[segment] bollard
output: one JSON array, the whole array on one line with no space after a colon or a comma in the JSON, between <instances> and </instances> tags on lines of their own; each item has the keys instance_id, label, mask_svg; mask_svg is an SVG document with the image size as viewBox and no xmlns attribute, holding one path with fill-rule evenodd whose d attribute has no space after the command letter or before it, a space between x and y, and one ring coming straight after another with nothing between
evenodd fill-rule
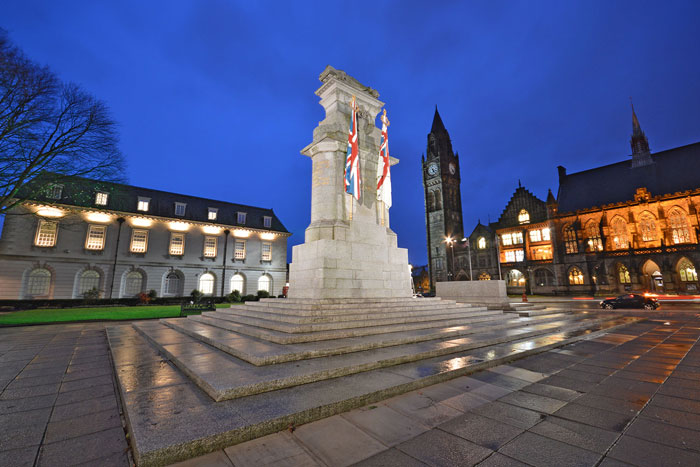
<instances>
[{"instance_id":1,"label":"bollard","mask_svg":"<svg viewBox=\"0 0 700 467\"><path fill-rule=\"evenodd\" d=\"M528 302L526 293L524 292L522 295L522 302Z\"/></svg>"}]
</instances>

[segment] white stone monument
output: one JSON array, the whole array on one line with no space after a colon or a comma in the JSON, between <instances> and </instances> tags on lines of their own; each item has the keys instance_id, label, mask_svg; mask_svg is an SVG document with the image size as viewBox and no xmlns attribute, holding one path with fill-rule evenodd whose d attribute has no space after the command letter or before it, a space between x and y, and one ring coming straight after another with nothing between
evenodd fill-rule
<instances>
[{"instance_id":1,"label":"white stone monument","mask_svg":"<svg viewBox=\"0 0 700 467\"><path fill-rule=\"evenodd\" d=\"M377 91L363 85L344 72L329 66L320 74L321 87L315 92L326 112L326 117L313 132L313 142L302 150L302 154L312 158L312 171L311 222L305 232L305 243L293 247L288 297L305 299L390 298L412 297L411 279L406 248L397 248L397 236L389 227L389 216L387 207L376 199L376 177L381 131L375 124L376 117L384 104L377 99L379 95ZM351 112L350 103L354 95L358 106L359 154L362 185L360 199L356 200L344 190L344 174ZM399 161L391 157L391 166Z\"/></svg>"}]
</instances>

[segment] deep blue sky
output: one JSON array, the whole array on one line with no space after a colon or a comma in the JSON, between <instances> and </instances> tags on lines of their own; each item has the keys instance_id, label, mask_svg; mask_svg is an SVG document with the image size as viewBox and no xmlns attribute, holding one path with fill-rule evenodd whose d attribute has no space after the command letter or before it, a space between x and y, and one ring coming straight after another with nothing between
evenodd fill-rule
<instances>
[{"instance_id":1,"label":"deep blue sky","mask_svg":"<svg viewBox=\"0 0 700 467\"><path fill-rule=\"evenodd\" d=\"M302 242L310 211L310 160L298 152L312 140L312 130L324 116L314 92L319 86L318 75L328 63L378 90L390 117L390 152L402 162L392 170L394 193L392 224L413 265L426 263L425 223L420 164L436 103L461 159L465 230L470 233L477 220L497 219L521 178L523 185L544 200L548 187L557 192L557 164L573 172L627 158L631 130L630 95L653 152L700 141L700 2L590 1L376 2L126 1L114 2L22 1L4 4L0 24L29 57L52 68L63 80L76 82L107 103L121 127L121 147L127 158L130 184L241 203L273 208L291 232L290 245Z\"/></svg>"}]
</instances>

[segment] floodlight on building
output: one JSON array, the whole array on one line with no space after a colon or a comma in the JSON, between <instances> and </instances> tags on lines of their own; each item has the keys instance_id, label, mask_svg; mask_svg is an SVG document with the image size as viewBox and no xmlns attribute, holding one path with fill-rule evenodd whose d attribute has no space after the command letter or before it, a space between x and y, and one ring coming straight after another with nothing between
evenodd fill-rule
<instances>
[{"instance_id":1,"label":"floodlight on building","mask_svg":"<svg viewBox=\"0 0 700 467\"><path fill-rule=\"evenodd\" d=\"M107 223L111 221L113 217L109 215L104 213L94 212L90 212L85 215L85 219L90 222L101 223Z\"/></svg>"},{"instance_id":2,"label":"floodlight on building","mask_svg":"<svg viewBox=\"0 0 700 467\"><path fill-rule=\"evenodd\" d=\"M169 225L170 230L179 231L187 231L190 227L188 223L182 222L170 222Z\"/></svg>"},{"instance_id":3,"label":"floodlight on building","mask_svg":"<svg viewBox=\"0 0 700 467\"><path fill-rule=\"evenodd\" d=\"M246 230L238 229L237 229L233 231L233 232L234 237L241 238L248 238L250 234L250 232Z\"/></svg>"},{"instance_id":4,"label":"floodlight on building","mask_svg":"<svg viewBox=\"0 0 700 467\"><path fill-rule=\"evenodd\" d=\"M64 216L64 212L63 210L51 207L40 207L36 212L37 215L44 217L60 217Z\"/></svg>"},{"instance_id":5,"label":"floodlight on building","mask_svg":"<svg viewBox=\"0 0 700 467\"><path fill-rule=\"evenodd\" d=\"M212 226L204 226L203 225L202 230L205 234L209 234L216 235L220 234L222 230L220 227Z\"/></svg>"},{"instance_id":6,"label":"floodlight on building","mask_svg":"<svg viewBox=\"0 0 700 467\"><path fill-rule=\"evenodd\" d=\"M275 239L275 235L272 233L266 232L260 234L260 238L264 240L273 240Z\"/></svg>"},{"instance_id":7,"label":"floodlight on building","mask_svg":"<svg viewBox=\"0 0 700 467\"><path fill-rule=\"evenodd\" d=\"M140 218L136 217L138 218L132 218L131 217L130 222L133 226L142 227L149 227L152 225L152 221L148 219L144 218Z\"/></svg>"}]
</instances>

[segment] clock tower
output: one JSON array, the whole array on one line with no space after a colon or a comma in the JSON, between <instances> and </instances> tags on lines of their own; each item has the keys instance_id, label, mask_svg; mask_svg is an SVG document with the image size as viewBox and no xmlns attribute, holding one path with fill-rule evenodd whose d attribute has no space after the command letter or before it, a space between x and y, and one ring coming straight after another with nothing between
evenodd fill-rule
<instances>
[{"instance_id":1,"label":"clock tower","mask_svg":"<svg viewBox=\"0 0 700 467\"><path fill-rule=\"evenodd\" d=\"M453 280L453 274L456 269L452 263L453 256L449 249L451 248L445 241L446 237L450 237L458 242L453 244L452 248L458 247L464 235L463 230L459 158L454 154L450 138L436 107L431 130L428 136L426 155L422 157L422 167L426 214L426 222L429 270L430 274L431 290L434 290L435 282Z\"/></svg>"}]
</instances>

